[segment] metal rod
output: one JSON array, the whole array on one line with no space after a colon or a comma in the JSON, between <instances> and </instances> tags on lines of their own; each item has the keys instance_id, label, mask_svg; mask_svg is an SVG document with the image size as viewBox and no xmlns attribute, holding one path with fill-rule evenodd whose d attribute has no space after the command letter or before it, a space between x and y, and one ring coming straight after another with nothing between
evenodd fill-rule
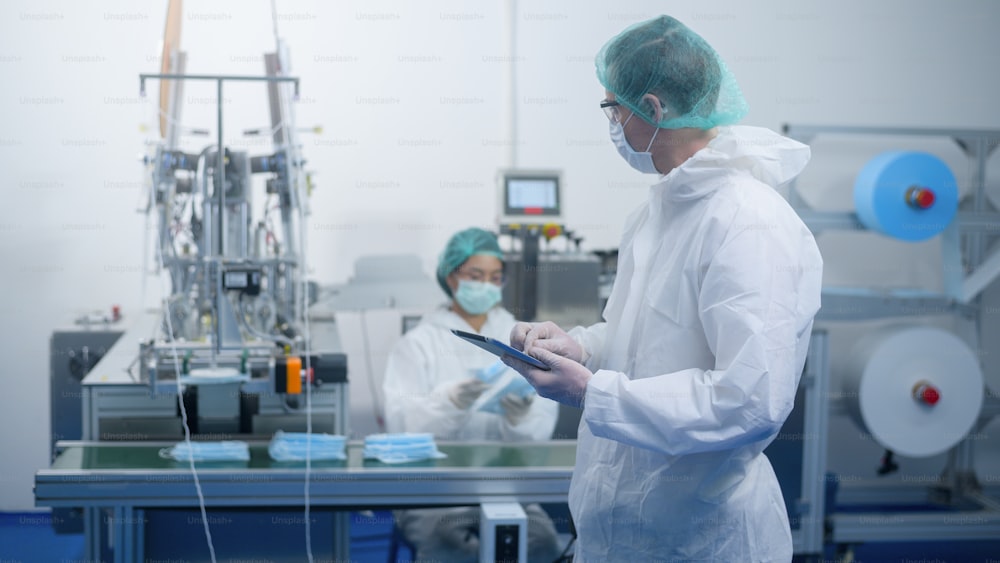
<instances>
[{"instance_id":1,"label":"metal rod","mask_svg":"<svg viewBox=\"0 0 1000 563\"><path fill-rule=\"evenodd\" d=\"M801 520L799 529L802 533L805 551L809 553L822 552L826 509L825 488L826 481L825 470L827 466L827 447L829 427L829 381L828 332L820 329L812 332L809 355L805 376L810 379L801 383L805 386L805 410L801 494L808 508L804 514L800 514Z\"/></svg>"},{"instance_id":2,"label":"metal rod","mask_svg":"<svg viewBox=\"0 0 1000 563\"><path fill-rule=\"evenodd\" d=\"M223 141L223 81L220 77L217 81L217 152L216 175L216 187L218 198L219 254L219 261L214 261L216 278L216 303L214 323L215 333L214 345L212 349L211 364L214 369L216 360L216 352L221 351L222 343L221 323L222 307L222 301L225 297L222 287L223 266L221 261L226 251L226 232L227 226L225 214L225 202L224 169L225 163Z\"/></svg>"},{"instance_id":3,"label":"metal rod","mask_svg":"<svg viewBox=\"0 0 1000 563\"><path fill-rule=\"evenodd\" d=\"M826 211L800 210L796 210L805 224L812 229L825 230L867 230L858 217L856 212L850 211L839 212L835 211ZM956 214L954 221L962 232L979 232L991 234L1000 234L1000 213L992 212L981 212L981 213L961 211Z\"/></svg>"},{"instance_id":4,"label":"metal rod","mask_svg":"<svg viewBox=\"0 0 1000 563\"><path fill-rule=\"evenodd\" d=\"M972 180L974 192L973 201L973 211L977 213L984 213L986 204L985 191L986 162L988 155L988 138L979 138L976 143L975 168ZM972 244L968 258L970 269L975 269L981 264L983 252L983 238L981 234L976 233L971 235Z\"/></svg>"},{"instance_id":5,"label":"metal rod","mask_svg":"<svg viewBox=\"0 0 1000 563\"><path fill-rule=\"evenodd\" d=\"M215 309L213 319L214 338L210 350L210 365L213 369L217 364L217 354L221 353L222 349L221 318L223 308L221 301L225 296L222 287L222 278L223 274L221 261L213 260L209 262L209 267L214 271L215 285Z\"/></svg>"},{"instance_id":6,"label":"metal rod","mask_svg":"<svg viewBox=\"0 0 1000 563\"><path fill-rule=\"evenodd\" d=\"M223 256L226 250L226 231L227 225L225 219L225 205L224 168L225 164L223 140L223 118L222 101L223 92L222 88L223 82L220 78L217 82L217 150L216 177L216 187L219 204L218 209L219 241L219 255Z\"/></svg>"},{"instance_id":7,"label":"metal rod","mask_svg":"<svg viewBox=\"0 0 1000 563\"><path fill-rule=\"evenodd\" d=\"M981 130L940 128L942 129L923 128L871 127L849 126L834 126L800 125L784 124L783 131L786 135L798 138L807 137L822 133L849 134L865 134L919 136L940 136L983 139L1000 139L1000 130Z\"/></svg>"},{"instance_id":8,"label":"metal rod","mask_svg":"<svg viewBox=\"0 0 1000 563\"><path fill-rule=\"evenodd\" d=\"M140 76L141 85L144 91L144 83L146 79L174 79L197 80L215 80L238 81L258 81L281 82L293 82L297 84L300 80L296 77L277 76L237 75L211 75L189 74L159 73L141 73Z\"/></svg>"}]
</instances>

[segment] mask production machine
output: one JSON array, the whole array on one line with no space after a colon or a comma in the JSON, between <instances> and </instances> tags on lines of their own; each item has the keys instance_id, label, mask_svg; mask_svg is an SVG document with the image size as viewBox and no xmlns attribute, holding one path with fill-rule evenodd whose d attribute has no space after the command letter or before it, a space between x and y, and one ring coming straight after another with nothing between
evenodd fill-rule
<instances>
[{"instance_id":1,"label":"mask production machine","mask_svg":"<svg viewBox=\"0 0 1000 563\"><path fill-rule=\"evenodd\" d=\"M277 431L300 432L347 434L347 362L333 321L307 323L308 308L315 298L316 285L306 281L306 226L310 185L295 125L293 100L298 96L299 80L288 75L290 60L287 45L278 38L276 52L264 54L265 74L258 76L184 75L186 54L179 50L180 2L170 2L160 73L140 75L141 92L154 83L159 89L159 140L145 160L150 184L146 202L147 232L156 232L155 273L143 281L161 295L160 306L135 314L87 315L54 332L51 341L52 456L56 456L60 441L173 443L185 439L185 423L192 441L269 440ZM224 145L222 90L234 82L258 83L268 91L270 127L248 134L269 135L273 151L258 156ZM181 105L184 86L194 81L212 83L217 93L217 141L195 152L182 149ZM95 559L108 556L108 519L99 507L77 508L54 508L53 523L58 532L85 532L88 554ZM147 512L147 547L156 546L158 534L186 533L197 510ZM334 535L345 528L335 514L326 516ZM245 511L218 518L247 518Z\"/></svg>"}]
</instances>

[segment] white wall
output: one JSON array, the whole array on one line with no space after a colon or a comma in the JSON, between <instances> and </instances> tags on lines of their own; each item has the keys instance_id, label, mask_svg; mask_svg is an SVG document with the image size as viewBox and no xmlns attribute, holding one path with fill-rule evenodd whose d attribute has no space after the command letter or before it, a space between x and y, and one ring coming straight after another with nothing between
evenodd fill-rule
<instances>
[{"instance_id":1,"label":"white wall","mask_svg":"<svg viewBox=\"0 0 1000 563\"><path fill-rule=\"evenodd\" d=\"M505 165L562 168L566 185L566 224L582 233L589 249L615 247L624 215L643 199L648 181L622 163L607 140L607 121L596 105L604 93L594 77L592 56L606 40L629 24L667 10L707 38L729 62L753 108L745 123L778 129L785 122L893 126L1000 128L994 56L1000 49L1000 5L989 0L797 2L746 3L733 0L710 3L521 1L509 22L505 2L278 1L279 32L291 44L294 72L303 79L298 125L323 125L322 136L304 135L305 152L316 175L309 257L315 278L324 283L345 281L357 256L374 253L417 253L430 267L449 233L466 226L494 224L493 175ZM0 295L0 314L4 320L0 450L17 454L0 456L0 510L30 509L33 471L48 464L48 334L82 311L121 303L127 316L140 305L143 219L137 212L144 172L136 160L150 136L139 125L153 126L155 96L138 100L138 73L156 71L166 2L15 0L0 4L0 166L3 172L0 228L5 290ZM261 53L273 49L269 1L188 1L183 20L182 48L188 53L188 72L254 74L262 72ZM858 260L836 241L823 241L828 281L939 285L936 266L920 247L874 242ZM816 158L803 183L809 201L827 208L848 209L852 175L879 148L850 139L816 145ZM255 151L261 146L237 133L267 123L263 88L241 84L224 92L228 141ZM203 85L185 91L184 123L213 129L214 91ZM941 148L958 175L967 178L964 162L956 150ZM513 105L508 104L510 57L514 57ZM188 137L186 147L199 148L208 140ZM885 267L887 254L900 262ZM510 51L510 22L516 39Z\"/></svg>"}]
</instances>

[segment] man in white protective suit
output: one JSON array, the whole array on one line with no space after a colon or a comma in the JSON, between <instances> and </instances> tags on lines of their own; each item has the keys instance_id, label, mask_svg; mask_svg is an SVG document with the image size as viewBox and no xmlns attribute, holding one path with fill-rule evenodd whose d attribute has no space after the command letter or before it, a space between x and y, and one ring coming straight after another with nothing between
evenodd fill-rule
<instances>
[{"instance_id":1,"label":"man in white protective suit","mask_svg":"<svg viewBox=\"0 0 1000 563\"><path fill-rule=\"evenodd\" d=\"M450 302L428 314L396 343L388 360L384 381L386 423L388 432L427 432L439 440L495 440L517 442L550 439L556 423L559 404L536 395L531 387L493 355L456 337L450 330L456 329L506 341L517 320L500 305L503 279L503 254L494 234L476 227L454 233L439 259L436 272L438 282ZM419 509L395 512L396 524L415 549L417 561L476 561L478 557L479 506ZM548 514L537 504L522 505L528 518L528 560L550 563L559 553L556 530ZM502 383L517 378L524 387ZM492 394L497 399L485 402Z\"/></svg>"},{"instance_id":2,"label":"man in white protective suit","mask_svg":"<svg viewBox=\"0 0 1000 563\"><path fill-rule=\"evenodd\" d=\"M526 376L541 396L583 408L569 505L579 535L575 561L690 561L735 562L791 561L792 541L785 506L773 469L762 451L775 437L792 408L820 298L822 260L811 232L774 188L801 173L811 154L807 147L763 128L734 126L748 111L743 96L724 63L704 40L675 19L663 16L631 26L604 46L597 57L597 74L606 91L601 106L609 117L611 138L622 157L640 172L660 175L643 203L627 219L619 251L617 277L603 315L605 322L565 333L552 323L518 323L511 332L511 344L551 366L551 371L541 371L506 355L503 360Z\"/></svg>"}]
</instances>

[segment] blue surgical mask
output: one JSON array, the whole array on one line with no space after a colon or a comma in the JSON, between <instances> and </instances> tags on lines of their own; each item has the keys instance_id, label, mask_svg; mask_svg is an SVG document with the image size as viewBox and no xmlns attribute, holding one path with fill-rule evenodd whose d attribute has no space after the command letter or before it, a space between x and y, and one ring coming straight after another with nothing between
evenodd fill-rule
<instances>
[{"instance_id":1,"label":"blue surgical mask","mask_svg":"<svg viewBox=\"0 0 1000 563\"><path fill-rule=\"evenodd\" d=\"M473 372L474 377L486 383L491 384L495 383L506 370L511 369L505 364L499 360L488 366L474 371Z\"/></svg>"},{"instance_id":2,"label":"blue surgical mask","mask_svg":"<svg viewBox=\"0 0 1000 563\"><path fill-rule=\"evenodd\" d=\"M377 434L366 437L364 448L364 457L368 459L373 458L385 463L401 463L431 459L436 459L448 457L437 449L432 433L396 433L394 434Z\"/></svg>"},{"instance_id":3,"label":"blue surgical mask","mask_svg":"<svg viewBox=\"0 0 1000 563\"><path fill-rule=\"evenodd\" d=\"M531 384L522 376L518 374L502 362L498 361L490 366L474 371L474 376L484 382L495 386L482 394L481 400L477 401L474 408L481 411L502 414L503 410L499 399L508 394L513 394L522 397L529 397L536 393ZM500 389L495 388L508 372L512 372L514 377L509 377Z\"/></svg>"},{"instance_id":4,"label":"blue surgical mask","mask_svg":"<svg viewBox=\"0 0 1000 563\"><path fill-rule=\"evenodd\" d=\"M642 173L653 174L659 173L655 166L652 155L649 151L660 128L656 128L647 148L645 152L638 152L633 149L626 138L624 132L624 127L635 114L633 111L629 116L624 123L620 123L612 118L609 128L610 137L619 153L626 162L633 168Z\"/></svg>"},{"instance_id":5,"label":"blue surgical mask","mask_svg":"<svg viewBox=\"0 0 1000 563\"><path fill-rule=\"evenodd\" d=\"M216 442L180 442L170 448L164 448L159 451L160 457L185 462L192 460L196 461L249 461L250 455L247 443L240 441L218 441Z\"/></svg>"},{"instance_id":6,"label":"blue surgical mask","mask_svg":"<svg viewBox=\"0 0 1000 563\"><path fill-rule=\"evenodd\" d=\"M307 457L311 460L342 460L347 459L345 451L346 437L319 433L310 434L278 431L271 440L268 450L270 457L276 461L304 461Z\"/></svg>"},{"instance_id":7,"label":"blue surgical mask","mask_svg":"<svg viewBox=\"0 0 1000 563\"><path fill-rule=\"evenodd\" d=\"M484 314L500 302L502 298L501 288L491 283L466 280L459 280L458 288L455 292L454 298L460 307L471 315L479 315Z\"/></svg>"}]
</instances>

